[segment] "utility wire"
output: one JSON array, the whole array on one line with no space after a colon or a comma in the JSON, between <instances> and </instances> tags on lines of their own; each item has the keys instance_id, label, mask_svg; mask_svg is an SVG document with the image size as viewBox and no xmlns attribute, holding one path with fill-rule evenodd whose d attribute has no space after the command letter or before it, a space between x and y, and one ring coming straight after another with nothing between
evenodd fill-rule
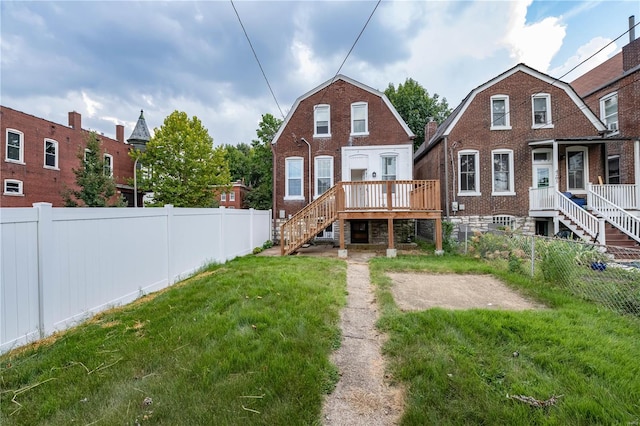
<instances>
[{"instance_id":1,"label":"utility wire","mask_svg":"<svg viewBox=\"0 0 640 426\"><path fill-rule=\"evenodd\" d=\"M346 62L356 45L369 23L381 2L381 0L378 0L375 6L369 16L363 27L359 33L347 54L337 71L331 80L327 87L323 92L323 94L318 104L321 104L327 89L330 87Z\"/></svg>"},{"instance_id":2,"label":"utility wire","mask_svg":"<svg viewBox=\"0 0 640 426\"><path fill-rule=\"evenodd\" d=\"M232 6L239 22L256 60L268 87L277 106L284 120L285 116L278 102L274 92L263 68L254 48L247 32L245 28L237 10L233 1L234 0L230 0Z\"/></svg>"}]
</instances>

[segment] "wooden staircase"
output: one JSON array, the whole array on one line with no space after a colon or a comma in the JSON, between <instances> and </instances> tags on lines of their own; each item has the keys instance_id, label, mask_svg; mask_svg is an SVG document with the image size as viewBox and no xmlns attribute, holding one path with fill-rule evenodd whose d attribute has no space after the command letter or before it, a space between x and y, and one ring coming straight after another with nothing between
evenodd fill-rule
<instances>
[{"instance_id":1,"label":"wooden staircase","mask_svg":"<svg viewBox=\"0 0 640 426\"><path fill-rule=\"evenodd\" d=\"M318 198L298 212L294 216L281 226L280 232L281 238L281 255L287 255L292 254L303 245L312 239L338 219L336 200L339 186L333 186Z\"/></svg>"}]
</instances>

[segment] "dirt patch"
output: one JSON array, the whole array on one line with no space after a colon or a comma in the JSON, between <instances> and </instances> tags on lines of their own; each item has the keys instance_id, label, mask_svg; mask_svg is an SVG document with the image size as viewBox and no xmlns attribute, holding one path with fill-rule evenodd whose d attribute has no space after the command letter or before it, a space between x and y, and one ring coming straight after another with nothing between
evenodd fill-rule
<instances>
[{"instance_id":1,"label":"dirt patch","mask_svg":"<svg viewBox=\"0 0 640 426\"><path fill-rule=\"evenodd\" d=\"M545 307L525 298L492 276L486 275L429 274L413 273L387 273L393 282L391 291L399 308L404 311L423 310L435 307L439 307L447 309L464 309L477 308L503 310L523 310L544 308Z\"/></svg>"}]
</instances>

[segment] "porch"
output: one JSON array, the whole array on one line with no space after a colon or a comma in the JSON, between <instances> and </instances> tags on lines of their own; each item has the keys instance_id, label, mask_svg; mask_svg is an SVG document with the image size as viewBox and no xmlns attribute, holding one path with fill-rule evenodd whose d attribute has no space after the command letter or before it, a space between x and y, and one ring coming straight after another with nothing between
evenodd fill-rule
<instances>
[{"instance_id":1,"label":"porch","mask_svg":"<svg viewBox=\"0 0 640 426\"><path fill-rule=\"evenodd\" d=\"M298 212L281 226L281 255L290 254L312 239L337 220L342 231L346 220L362 220L381 219L388 221L388 253L395 251L394 240L393 221L397 219L431 219L436 221L435 231L436 249L442 251L442 232L440 198L440 184L438 180L394 180L390 181L372 181L340 182ZM340 253L346 252L345 233L340 231Z\"/></svg>"},{"instance_id":2,"label":"porch","mask_svg":"<svg viewBox=\"0 0 640 426\"><path fill-rule=\"evenodd\" d=\"M563 224L581 238L601 244L613 244L610 240L615 239L624 242L628 239L630 245L640 245L640 184L614 184L600 185L588 184L585 198L572 198L570 193L560 192L554 187L529 188L529 216L534 217L551 217L554 221L554 234L558 232L559 222Z\"/></svg>"}]
</instances>

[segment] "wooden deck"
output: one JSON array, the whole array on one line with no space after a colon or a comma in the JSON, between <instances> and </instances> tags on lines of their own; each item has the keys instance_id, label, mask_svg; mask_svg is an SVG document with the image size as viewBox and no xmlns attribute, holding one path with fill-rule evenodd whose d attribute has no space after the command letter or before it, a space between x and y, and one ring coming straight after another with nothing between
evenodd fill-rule
<instances>
[{"instance_id":1,"label":"wooden deck","mask_svg":"<svg viewBox=\"0 0 640 426\"><path fill-rule=\"evenodd\" d=\"M388 248L394 248L393 219L431 219L436 221L436 249L442 251L442 233L440 197L440 185L438 180L404 180L402 181L376 181L340 182L297 213L291 219L281 226L281 254L290 254L312 239L335 221L340 221L340 248L345 249L344 222L350 220L364 220L377 219L388 220L389 226Z\"/></svg>"}]
</instances>

